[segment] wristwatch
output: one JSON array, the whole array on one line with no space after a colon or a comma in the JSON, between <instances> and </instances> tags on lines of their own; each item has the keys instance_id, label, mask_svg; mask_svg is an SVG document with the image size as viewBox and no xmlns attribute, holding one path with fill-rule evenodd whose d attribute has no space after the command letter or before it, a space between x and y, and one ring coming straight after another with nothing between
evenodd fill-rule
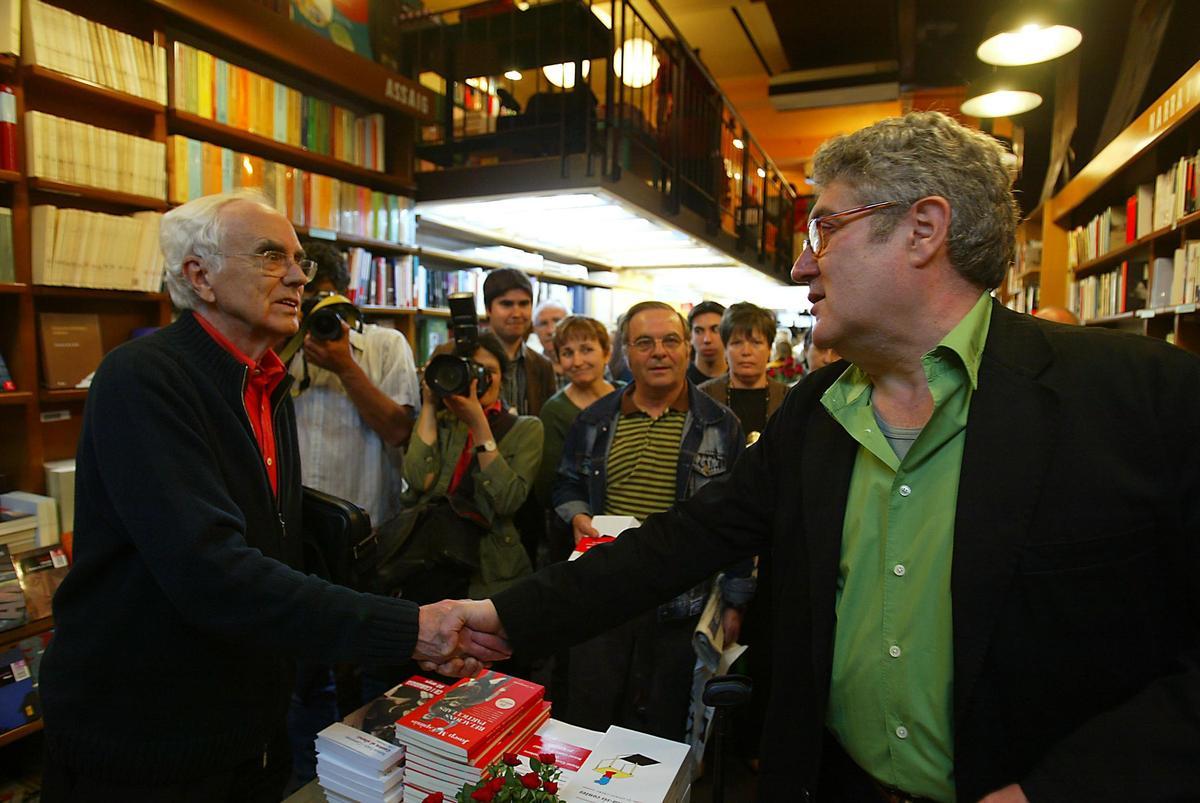
<instances>
[{"instance_id":1,"label":"wristwatch","mask_svg":"<svg viewBox=\"0 0 1200 803\"><path fill-rule=\"evenodd\" d=\"M490 439L478 444L475 448L475 452L478 454L497 451L497 445L494 439Z\"/></svg>"}]
</instances>

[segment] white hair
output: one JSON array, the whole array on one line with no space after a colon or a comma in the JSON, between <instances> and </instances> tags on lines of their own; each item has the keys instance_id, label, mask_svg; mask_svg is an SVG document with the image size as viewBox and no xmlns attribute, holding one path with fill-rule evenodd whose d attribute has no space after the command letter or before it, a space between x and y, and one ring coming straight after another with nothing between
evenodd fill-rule
<instances>
[{"instance_id":1,"label":"white hair","mask_svg":"<svg viewBox=\"0 0 1200 803\"><path fill-rule=\"evenodd\" d=\"M534 310L533 315L534 321L541 312L549 308L558 308L569 314L570 310L561 302L552 298L548 298L539 303Z\"/></svg>"},{"instance_id":2,"label":"white hair","mask_svg":"<svg viewBox=\"0 0 1200 803\"><path fill-rule=\"evenodd\" d=\"M190 256L212 261L210 272L215 273L221 269L224 260L213 259L219 254L224 233L224 224L220 212L226 205L238 201L247 201L277 211L264 194L257 190L243 189L234 192L214 194L197 198L171 210L164 215L160 227L160 245L165 257L167 289L175 306L180 309L194 309L200 299L183 273L183 264Z\"/></svg>"}]
</instances>

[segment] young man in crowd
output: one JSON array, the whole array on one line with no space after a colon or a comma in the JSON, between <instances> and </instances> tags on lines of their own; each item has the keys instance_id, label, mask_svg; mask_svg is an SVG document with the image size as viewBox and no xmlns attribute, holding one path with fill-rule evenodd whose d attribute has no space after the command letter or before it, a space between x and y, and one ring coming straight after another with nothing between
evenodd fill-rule
<instances>
[{"instance_id":1,"label":"young man in crowd","mask_svg":"<svg viewBox=\"0 0 1200 803\"><path fill-rule=\"evenodd\" d=\"M688 366L687 373L688 380L697 385L709 380L726 374L727 366L724 348L720 336L720 322L725 310L725 306L713 301L702 301L688 312L687 323L692 352L692 359Z\"/></svg>"},{"instance_id":2,"label":"young man in crowd","mask_svg":"<svg viewBox=\"0 0 1200 803\"><path fill-rule=\"evenodd\" d=\"M773 697L764 731L760 798L803 801L1168 801L1194 798L1200 786L1200 604L1194 579L1200 568L1200 420L1200 359L1161 341L1123 333L1054 324L1008 310L990 296L1013 260L1017 211L1001 144L938 112L914 112L831 140L818 149L812 170L819 192L792 278L811 287L817 347L833 347L847 362L825 367L798 384L729 477L573 563L556 565L494 598L465 606L472 627L507 635L518 650L549 650L635 615L739 556L771 551Z\"/></svg>"},{"instance_id":3,"label":"young man in crowd","mask_svg":"<svg viewBox=\"0 0 1200 803\"><path fill-rule=\"evenodd\" d=\"M484 302L488 317L488 327L502 341L509 359L509 370L505 372L502 400L519 415L538 415L543 403L557 391L555 372L550 360L527 347L525 343L530 331L533 296L532 286L528 278L519 270L510 268L492 270L486 276L483 287Z\"/></svg>"}]
</instances>

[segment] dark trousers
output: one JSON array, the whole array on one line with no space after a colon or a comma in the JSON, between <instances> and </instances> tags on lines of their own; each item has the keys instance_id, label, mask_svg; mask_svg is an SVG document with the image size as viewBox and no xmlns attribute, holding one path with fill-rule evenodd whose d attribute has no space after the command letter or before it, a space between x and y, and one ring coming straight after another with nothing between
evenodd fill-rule
<instances>
[{"instance_id":1,"label":"dark trousers","mask_svg":"<svg viewBox=\"0 0 1200 803\"><path fill-rule=\"evenodd\" d=\"M70 771L48 753L44 765L41 795L42 803L74 803L78 801L90 803L236 803L280 803L291 769L291 753L286 733L281 731L264 752L232 768L181 783L158 786L139 786L135 777L121 783L112 783Z\"/></svg>"},{"instance_id":2,"label":"dark trousers","mask_svg":"<svg viewBox=\"0 0 1200 803\"><path fill-rule=\"evenodd\" d=\"M567 721L582 727L603 731L614 724L676 741L684 741L695 660L692 635L698 616L658 623L656 613L652 611L572 649L568 668L569 682Z\"/></svg>"}]
</instances>

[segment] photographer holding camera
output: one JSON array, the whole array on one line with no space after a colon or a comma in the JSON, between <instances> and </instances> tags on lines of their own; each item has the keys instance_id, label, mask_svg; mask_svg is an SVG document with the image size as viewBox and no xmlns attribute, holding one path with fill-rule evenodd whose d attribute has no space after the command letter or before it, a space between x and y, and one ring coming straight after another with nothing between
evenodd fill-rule
<instances>
[{"instance_id":1,"label":"photographer holding camera","mask_svg":"<svg viewBox=\"0 0 1200 803\"><path fill-rule=\"evenodd\" d=\"M329 293L345 294L350 277L341 253L332 242L304 240L301 245L318 266L314 279L305 288L304 347L299 359L293 359L289 369L296 381L293 392L299 433L304 484L349 501L365 509L375 527L399 513L401 448L409 442L419 390L416 369L410 345L399 331L371 324L361 325L356 307L327 297Z\"/></svg>"},{"instance_id":2,"label":"photographer holding camera","mask_svg":"<svg viewBox=\"0 0 1200 803\"><path fill-rule=\"evenodd\" d=\"M455 337L453 354L442 349L426 366L422 408L403 464L405 513L399 528L382 533L383 581L407 599L484 598L501 590L533 571L512 518L528 495L540 464L543 440L542 422L534 416L514 416L500 401L505 372L511 368L500 340L492 332L478 333L471 294L457 294L450 299Z\"/></svg>"}]
</instances>

